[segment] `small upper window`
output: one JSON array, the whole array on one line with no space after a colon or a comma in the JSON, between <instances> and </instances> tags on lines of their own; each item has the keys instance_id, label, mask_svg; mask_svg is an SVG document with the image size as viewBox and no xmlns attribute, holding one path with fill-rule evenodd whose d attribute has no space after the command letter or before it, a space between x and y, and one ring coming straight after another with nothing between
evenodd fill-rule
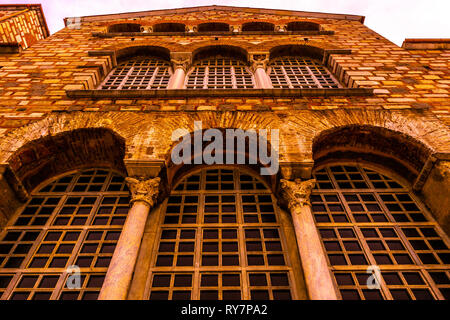
<instances>
[{"instance_id":1,"label":"small upper window","mask_svg":"<svg viewBox=\"0 0 450 320\"><path fill-rule=\"evenodd\" d=\"M302 89L315 88L339 88L340 86L336 79L331 74L321 63L309 57L283 56L273 60L270 65L269 76L274 88L298 88Z\"/></svg>"},{"instance_id":2,"label":"small upper window","mask_svg":"<svg viewBox=\"0 0 450 320\"><path fill-rule=\"evenodd\" d=\"M157 89L166 89L171 75L170 64L166 61L155 57L141 56L121 63L109 74L100 86L100 89L107 90L134 90Z\"/></svg>"},{"instance_id":3,"label":"small upper window","mask_svg":"<svg viewBox=\"0 0 450 320\"><path fill-rule=\"evenodd\" d=\"M122 23L118 24L115 24L108 27L108 32L112 33L129 32L141 32L141 26L140 24L132 23Z\"/></svg>"},{"instance_id":4,"label":"small upper window","mask_svg":"<svg viewBox=\"0 0 450 320\"><path fill-rule=\"evenodd\" d=\"M237 89L252 88L254 87L254 83L252 75L245 64L239 60L227 57L216 56L197 61L187 75L186 86L189 89Z\"/></svg>"},{"instance_id":5,"label":"small upper window","mask_svg":"<svg viewBox=\"0 0 450 320\"><path fill-rule=\"evenodd\" d=\"M266 22L247 22L249 23L244 23L242 26L242 30L243 32L250 31L274 31L275 26L274 25L274 24Z\"/></svg>"},{"instance_id":6,"label":"small upper window","mask_svg":"<svg viewBox=\"0 0 450 320\"><path fill-rule=\"evenodd\" d=\"M320 29L320 25L316 23L304 21L295 21L287 24L287 31L319 31Z\"/></svg>"},{"instance_id":7,"label":"small upper window","mask_svg":"<svg viewBox=\"0 0 450 320\"><path fill-rule=\"evenodd\" d=\"M185 32L186 27L184 24L180 23L161 23L153 26L153 32Z\"/></svg>"},{"instance_id":8,"label":"small upper window","mask_svg":"<svg viewBox=\"0 0 450 320\"><path fill-rule=\"evenodd\" d=\"M229 25L225 23L213 22L211 23L203 23L198 25L197 27L197 31L200 32L225 32L230 31L230 29Z\"/></svg>"}]
</instances>

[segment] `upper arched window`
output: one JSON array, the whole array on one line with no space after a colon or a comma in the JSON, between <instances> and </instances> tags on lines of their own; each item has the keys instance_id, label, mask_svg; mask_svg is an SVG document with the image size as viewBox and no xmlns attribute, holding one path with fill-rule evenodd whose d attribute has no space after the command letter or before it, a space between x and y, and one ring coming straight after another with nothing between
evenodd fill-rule
<instances>
[{"instance_id":1,"label":"upper arched window","mask_svg":"<svg viewBox=\"0 0 450 320\"><path fill-rule=\"evenodd\" d=\"M171 70L169 62L156 57L140 56L121 63L109 74L100 86L100 89L109 90L134 90L157 89L166 89L171 75Z\"/></svg>"},{"instance_id":2,"label":"upper arched window","mask_svg":"<svg viewBox=\"0 0 450 320\"><path fill-rule=\"evenodd\" d=\"M114 33L125 32L141 32L141 25L136 23L121 23L119 24L115 24L108 27L108 32Z\"/></svg>"},{"instance_id":3,"label":"upper arched window","mask_svg":"<svg viewBox=\"0 0 450 320\"><path fill-rule=\"evenodd\" d=\"M203 23L198 25L197 27L197 31L200 32L223 32L230 31L230 29L229 25L225 23L216 22L213 22L209 23Z\"/></svg>"},{"instance_id":4,"label":"upper arched window","mask_svg":"<svg viewBox=\"0 0 450 320\"><path fill-rule=\"evenodd\" d=\"M242 61L228 57L214 56L196 62L189 72L186 78L186 87L189 89L234 89L254 88L254 83L253 76L246 65Z\"/></svg>"},{"instance_id":5,"label":"upper arched window","mask_svg":"<svg viewBox=\"0 0 450 320\"><path fill-rule=\"evenodd\" d=\"M122 175L107 169L89 169L64 175L33 191L29 200L19 214L15 216L0 234L0 298L7 300L46 300L53 299L72 300L97 299L129 209L129 192ZM67 268L73 265L80 267L81 280L78 288L69 288Z\"/></svg>"},{"instance_id":6,"label":"upper arched window","mask_svg":"<svg viewBox=\"0 0 450 320\"><path fill-rule=\"evenodd\" d=\"M425 300L450 299L450 244L445 234L417 198L398 182L379 171L353 164L338 163L316 170L313 175L317 182L311 196L311 203L315 221L322 239L323 246L327 256L330 269L334 276L341 298L345 300L382 300ZM369 288L367 284L375 284L369 279L368 266L375 266L379 270L378 288Z\"/></svg>"},{"instance_id":7,"label":"upper arched window","mask_svg":"<svg viewBox=\"0 0 450 320\"><path fill-rule=\"evenodd\" d=\"M186 27L185 24L179 23L161 23L153 26L153 32L185 32Z\"/></svg>"},{"instance_id":8,"label":"upper arched window","mask_svg":"<svg viewBox=\"0 0 450 320\"><path fill-rule=\"evenodd\" d=\"M271 61L270 65L269 76L272 82L273 88L298 88L302 89L315 88L339 88L340 86L338 82L322 64L314 59L308 57L294 56L282 56Z\"/></svg>"},{"instance_id":9,"label":"upper arched window","mask_svg":"<svg viewBox=\"0 0 450 320\"><path fill-rule=\"evenodd\" d=\"M274 25L274 24L266 22L247 22L249 23L244 23L242 26L242 30L243 32L250 31L274 31L275 26Z\"/></svg>"},{"instance_id":10,"label":"upper arched window","mask_svg":"<svg viewBox=\"0 0 450 320\"><path fill-rule=\"evenodd\" d=\"M319 31L320 29L320 25L316 23L305 21L295 21L293 22L289 22L287 25L287 31Z\"/></svg>"}]
</instances>

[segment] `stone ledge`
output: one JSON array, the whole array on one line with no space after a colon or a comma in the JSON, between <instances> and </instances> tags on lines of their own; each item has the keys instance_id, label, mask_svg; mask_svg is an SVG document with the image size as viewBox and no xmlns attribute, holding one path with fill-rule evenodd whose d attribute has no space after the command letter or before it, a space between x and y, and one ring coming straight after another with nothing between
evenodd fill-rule
<instances>
[{"instance_id":1,"label":"stone ledge","mask_svg":"<svg viewBox=\"0 0 450 320\"><path fill-rule=\"evenodd\" d=\"M66 93L69 98L172 98L177 97L181 98L194 97L311 97L315 96L320 97L327 96L373 96L373 88L335 88L333 89L217 89L213 90L209 89L183 89L161 90L74 90L66 89Z\"/></svg>"},{"instance_id":2,"label":"stone ledge","mask_svg":"<svg viewBox=\"0 0 450 320\"><path fill-rule=\"evenodd\" d=\"M291 35L333 35L336 33L330 29L330 31L326 30L317 31L284 31L283 32L277 31L255 31L235 32L227 31L205 32L138 32L93 32L90 34L94 37L102 38L125 37L152 36L208 36L235 36L258 35L272 35L276 36Z\"/></svg>"}]
</instances>

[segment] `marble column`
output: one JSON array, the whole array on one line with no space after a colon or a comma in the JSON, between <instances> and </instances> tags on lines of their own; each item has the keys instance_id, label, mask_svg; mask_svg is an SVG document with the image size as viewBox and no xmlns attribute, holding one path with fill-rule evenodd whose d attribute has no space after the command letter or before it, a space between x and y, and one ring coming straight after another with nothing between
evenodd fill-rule
<instances>
[{"instance_id":1,"label":"marble column","mask_svg":"<svg viewBox=\"0 0 450 320\"><path fill-rule=\"evenodd\" d=\"M185 89L185 81L186 73L191 61L190 55L179 53L174 53L171 58L172 68L174 72L168 84L167 89Z\"/></svg>"},{"instance_id":2,"label":"marble column","mask_svg":"<svg viewBox=\"0 0 450 320\"><path fill-rule=\"evenodd\" d=\"M269 89L273 87L270 79L266 72L267 65L268 61L268 58L266 54L254 54L251 58L251 68L255 78L256 84L256 88L261 89Z\"/></svg>"},{"instance_id":3,"label":"marble column","mask_svg":"<svg viewBox=\"0 0 450 320\"><path fill-rule=\"evenodd\" d=\"M126 300L139 250L140 245L144 232L145 225L149 212L154 205L159 191L160 178L144 179L138 179L127 177L126 181L131 192L131 200L132 206L129 212L114 253L109 267L99 296L99 300Z\"/></svg>"},{"instance_id":4,"label":"marble column","mask_svg":"<svg viewBox=\"0 0 450 320\"><path fill-rule=\"evenodd\" d=\"M291 213L305 279L309 295L312 300L334 300L338 299L336 289L328 265L324 250L322 246L319 234L315 224L309 200L311 192L315 184L315 179L304 181L297 179L293 181L281 179L281 196L286 203Z\"/></svg>"}]
</instances>

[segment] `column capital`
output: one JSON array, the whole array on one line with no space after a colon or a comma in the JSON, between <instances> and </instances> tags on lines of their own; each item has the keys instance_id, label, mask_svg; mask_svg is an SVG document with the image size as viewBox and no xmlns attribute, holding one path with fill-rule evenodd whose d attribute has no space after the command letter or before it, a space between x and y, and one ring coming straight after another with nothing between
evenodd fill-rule
<instances>
[{"instance_id":1,"label":"column capital","mask_svg":"<svg viewBox=\"0 0 450 320\"><path fill-rule=\"evenodd\" d=\"M153 207L156 201L159 191L160 179L159 177L147 179L143 178L126 177L125 180L130 190L131 194L131 202L141 201L144 202L151 208Z\"/></svg>"},{"instance_id":2,"label":"column capital","mask_svg":"<svg viewBox=\"0 0 450 320\"><path fill-rule=\"evenodd\" d=\"M317 180L313 179L302 181L300 179L296 179L293 181L282 179L281 178L280 183L281 195L283 199L287 203L289 210L293 213L294 209L301 208L306 205L311 206L310 201L310 196L313 189Z\"/></svg>"},{"instance_id":3,"label":"column capital","mask_svg":"<svg viewBox=\"0 0 450 320\"><path fill-rule=\"evenodd\" d=\"M172 66L174 71L178 68L182 68L185 72L187 72L192 60L192 54L187 52L173 52L175 53L171 53L170 59L171 59Z\"/></svg>"},{"instance_id":4,"label":"column capital","mask_svg":"<svg viewBox=\"0 0 450 320\"><path fill-rule=\"evenodd\" d=\"M255 72L257 68L262 68L265 70L266 70L269 60L269 55L266 53L256 53L254 54L250 54L250 59L249 59L251 66L252 73L253 72Z\"/></svg>"}]
</instances>

